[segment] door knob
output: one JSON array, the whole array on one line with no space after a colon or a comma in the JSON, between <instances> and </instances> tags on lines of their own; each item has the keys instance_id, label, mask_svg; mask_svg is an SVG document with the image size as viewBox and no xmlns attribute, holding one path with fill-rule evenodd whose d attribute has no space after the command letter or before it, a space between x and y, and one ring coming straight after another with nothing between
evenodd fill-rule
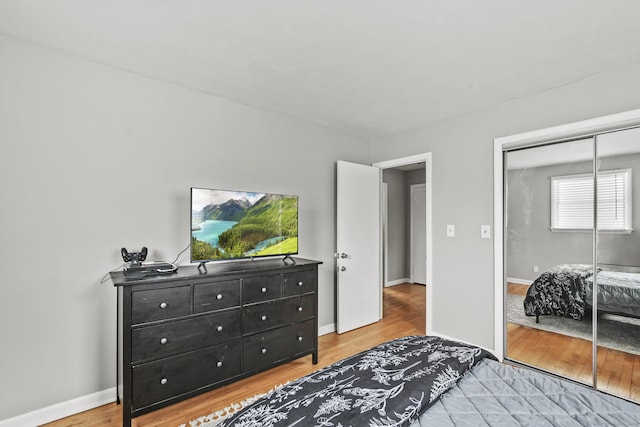
<instances>
[{"instance_id":1,"label":"door knob","mask_svg":"<svg viewBox=\"0 0 640 427\"><path fill-rule=\"evenodd\" d=\"M345 271L346 269L346 267L345 266L341 266L340 269L340 271Z\"/></svg>"}]
</instances>

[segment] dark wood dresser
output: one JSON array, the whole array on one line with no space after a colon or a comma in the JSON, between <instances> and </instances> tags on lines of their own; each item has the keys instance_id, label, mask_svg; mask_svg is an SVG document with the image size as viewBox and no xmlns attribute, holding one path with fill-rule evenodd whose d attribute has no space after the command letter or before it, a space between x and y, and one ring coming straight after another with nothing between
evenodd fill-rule
<instances>
[{"instance_id":1,"label":"dark wood dresser","mask_svg":"<svg viewBox=\"0 0 640 427\"><path fill-rule=\"evenodd\" d=\"M130 427L132 418L194 396L297 358L312 354L312 363L317 364L318 356L317 289L318 261L294 258L295 263L285 264L282 259L265 259L207 264L208 273L202 275L195 266L180 267L176 273L132 279L119 272L110 273L118 292L118 399L122 394L123 426Z\"/></svg>"}]
</instances>

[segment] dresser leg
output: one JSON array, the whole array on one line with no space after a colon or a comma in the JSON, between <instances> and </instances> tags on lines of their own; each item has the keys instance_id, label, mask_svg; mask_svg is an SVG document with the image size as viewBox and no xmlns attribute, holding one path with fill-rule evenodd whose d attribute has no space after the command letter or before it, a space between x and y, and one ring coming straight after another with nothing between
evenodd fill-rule
<instances>
[{"instance_id":1,"label":"dresser leg","mask_svg":"<svg viewBox=\"0 0 640 427\"><path fill-rule=\"evenodd\" d=\"M318 362L318 353L317 351L313 353L312 354L312 362L313 364L317 364Z\"/></svg>"}]
</instances>

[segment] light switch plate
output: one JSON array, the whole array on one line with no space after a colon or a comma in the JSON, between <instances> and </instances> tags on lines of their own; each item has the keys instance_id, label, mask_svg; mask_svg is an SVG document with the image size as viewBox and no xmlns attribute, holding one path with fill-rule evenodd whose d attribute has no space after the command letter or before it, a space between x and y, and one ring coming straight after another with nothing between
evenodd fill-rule
<instances>
[{"instance_id":1,"label":"light switch plate","mask_svg":"<svg viewBox=\"0 0 640 427\"><path fill-rule=\"evenodd\" d=\"M453 225L447 225L446 231L447 233L447 237L455 237L455 226Z\"/></svg>"},{"instance_id":2,"label":"light switch plate","mask_svg":"<svg viewBox=\"0 0 640 427\"><path fill-rule=\"evenodd\" d=\"M490 238L491 236L491 229L490 225L481 225L481 237L484 238Z\"/></svg>"}]
</instances>

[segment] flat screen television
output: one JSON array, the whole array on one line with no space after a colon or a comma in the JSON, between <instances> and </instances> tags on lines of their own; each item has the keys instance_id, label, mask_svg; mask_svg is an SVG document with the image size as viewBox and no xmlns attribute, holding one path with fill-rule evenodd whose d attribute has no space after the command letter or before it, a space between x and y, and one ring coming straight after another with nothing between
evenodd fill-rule
<instances>
[{"instance_id":1,"label":"flat screen television","mask_svg":"<svg viewBox=\"0 0 640 427\"><path fill-rule=\"evenodd\" d=\"M289 195L236 191L200 188L191 188L191 262L201 262L273 256L286 256L298 253L298 197Z\"/></svg>"}]
</instances>

